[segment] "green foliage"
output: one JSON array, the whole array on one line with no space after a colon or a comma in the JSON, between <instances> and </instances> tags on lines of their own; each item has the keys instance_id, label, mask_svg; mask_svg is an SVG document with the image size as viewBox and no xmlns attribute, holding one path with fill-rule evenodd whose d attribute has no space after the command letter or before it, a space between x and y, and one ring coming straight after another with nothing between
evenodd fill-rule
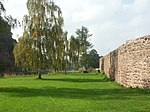
<instances>
[{"instance_id":1,"label":"green foliage","mask_svg":"<svg viewBox=\"0 0 150 112\"><path fill-rule=\"evenodd\" d=\"M33 47L32 49L32 41L33 41L31 37L30 39L26 33L26 36L24 32L24 37L19 38L18 42L15 46L14 49L13 53L14 51L15 62L17 65L21 67L23 71L28 71L33 70L33 71L37 70L38 66L37 57L36 53L37 55L36 49L35 51Z\"/></svg>"},{"instance_id":2,"label":"green foliage","mask_svg":"<svg viewBox=\"0 0 150 112\"><path fill-rule=\"evenodd\" d=\"M79 50L80 45L79 44L79 40L77 39L73 36L71 36L70 41L69 53L69 57L72 68L74 69L78 68L79 62L78 64L79 60L79 55L80 51Z\"/></svg>"},{"instance_id":3,"label":"green foliage","mask_svg":"<svg viewBox=\"0 0 150 112\"><path fill-rule=\"evenodd\" d=\"M90 67L93 68L99 68L99 57L100 59L99 55L95 49L93 49L89 52L90 58L89 62L90 60Z\"/></svg>"},{"instance_id":4,"label":"green foliage","mask_svg":"<svg viewBox=\"0 0 150 112\"><path fill-rule=\"evenodd\" d=\"M90 55L88 54L83 54L80 60L81 66L85 67L86 71L87 71L87 70L90 66Z\"/></svg>"},{"instance_id":5,"label":"green foliage","mask_svg":"<svg viewBox=\"0 0 150 112\"><path fill-rule=\"evenodd\" d=\"M104 76L93 74L64 75L50 75L49 76L43 75L43 80L35 80L36 76L26 77L3 78L0 78L0 112L57 112L149 112L150 110L150 106L149 108L150 103L149 98L150 100L150 93L146 90L126 88L117 85L113 82L106 80Z\"/></svg>"},{"instance_id":6,"label":"green foliage","mask_svg":"<svg viewBox=\"0 0 150 112\"><path fill-rule=\"evenodd\" d=\"M16 40L12 39L12 37L11 28L15 28L19 23L18 21L11 16L6 16L6 10L1 0L0 2L0 73L9 72L11 72L15 70L15 65L14 61L13 52L14 45L16 42Z\"/></svg>"},{"instance_id":7,"label":"green foliage","mask_svg":"<svg viewBox=\"0 0 150 112\"><path fill-rule=\"evenodd\" d=\"M82 55L80 60L81 66L85 67L86 71L88 68L98 68L99 66L99 55L95 49L92 49L88 54L84 54Z\"/></svg>"},{"instance_id":8,"label":"green foliage","mask_svg":"<svg viewBox=\"0 0 150 112\"><path fill-rule=\"evenodd\" d=\"M92 34L89 34L89 30L85 27L83 25L81 29L77 29L76 33L77 37L77 38L79 41L79 46L80 54L83 55L81 54L86 54L90 47L91 49L93 47L92 43L90 43L88 39L90 39L88 38L92 36Z\"/></svg>"},{"instance_id":9,"label":"green foliage","mask_svg":"<svg viewBox=\"0 0 150 112\"><path fill-rule=\"evenodd\" d=\"M16 19L12 17L10 14L9 16L6 16L6 10L2 2L0 1L0 19L3 19L4 24L6 22L7 23L11 26L11 28L14 28L17 27L19 25L20 26L20 22ZM3 27L7 27L2 25L1 28L4 29ZM3 27L2 27L3 26Z\"/></svg>"},{"instance_id":10,"label":"green foliage","mask_svg":"<svg viewBox=\"0 0 150 112\"><path fill-rule=\"evenodd\" d=\"M0 72L9 72L14 71L15 65L14 61L13 52L14 45L16 42L16 40L12 39L11 26L4 18L0 16L0 28L1 26L0 31Z\"/></svg>"},{"instance_id":11,"label":"green foliage","mask_svg":"<svg viewBox=\"0 0 150 112\"><path fill-rule=\"evenodd\" d=\"M27 3L28 15L24 15L24 33L17 45L14 51L16 63L19 67L21 65L22 68L26 70L34 70L39 71L39 78L41 78L41 74L40 71L52 67L56 70L55 71L59 69L65 69L66 67L67 61L68 49L67 32L63 32L62 28L63 26L63 19L62 15L61 10L53 1L43 0L28 0ZM24 48L20 47L23 46Z\"/></svg>"},{"instance_id":12,"label":"green foliage","mask_svg":"<svg viewBox=\"0 0 150 112\"><path fill-rule=\"evenodd\" d=\"M0 0L0 16L1 14L1 13L6 11L2 2Z\"/></svg>"},{"instance_id":13,"label":"green foliage","mask_svg":"<svg viewBox=\"0 0 150 112\"><path fill-rule=\"evenodd\" d=\"M89 57L86 55L89 49L93 47L92 43L90 43L89 38L90 36L91 38L92 34L89 34L89 30L85 27L83 25L81 29L77 29L76 33L76 37L72 36L71 35L70 42L70 48L69 52L70 62L72 65L73 69L77 68L77 69L81 67L82 67L83 62L85 65L86 63L85 67L89 65L83 60L86 60L81 57L86 56L87 59Z\"/></svg>"}]
</instances>

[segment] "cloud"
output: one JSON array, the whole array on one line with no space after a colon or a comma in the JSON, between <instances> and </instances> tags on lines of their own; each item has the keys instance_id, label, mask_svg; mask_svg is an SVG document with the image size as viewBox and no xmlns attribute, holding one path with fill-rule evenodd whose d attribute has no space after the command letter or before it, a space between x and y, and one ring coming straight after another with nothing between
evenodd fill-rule
<instances>
[{"instance_id":1,"label":"cloud","mask_svg":"<svg viewBox=\"0 0 150 112\"><path fill-rule=\"evenodd\" d=\"M86 7L82 10L73 14L72 19L73 21L78 22L83 22L91 20L95 18L97 13L97 7L93 6L89 7Z\"/></svg>"},{"instance_id":2,"label":"cloud","mask_svg":"<svg viewBox=\"0 0 150 112\"><path fill-rule=\"evenodd\" d=\"M25 15L27 13L26 4L27 0L19 0L21 1L15 0L7 0L9 1L6 0L4 6L5 4L7 14L12 15L12 16L21 20L24 14Z\"/></svg>"},{"instance_id":3,"label":"cloud","mask_svg":"<svg viewBox=\"0 0 150 112\"><path fill-rule=\"evenodd\" d=\"M93 43L94 47L99 53L101 55L107 54L110 51L118 47L124 43L128 40L133 38L145 35L150 34L150 0L54 0L62 10L64 19L64 30L66 30L69 32L69 36L73 34L73 36L77 28L81 28L81 26L86 26L93 35L91 38L91 42ZM13 14L17 18L19 15L19 19L23 14L27 12L25 4L26 0L9 0L8 7L9 13Z\"/></svg>"}]
</instances>

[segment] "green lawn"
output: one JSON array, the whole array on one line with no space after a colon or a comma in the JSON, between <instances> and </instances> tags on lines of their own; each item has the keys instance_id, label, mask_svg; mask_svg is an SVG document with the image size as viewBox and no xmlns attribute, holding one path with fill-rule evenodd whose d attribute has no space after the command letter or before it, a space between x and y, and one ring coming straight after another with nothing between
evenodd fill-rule
<instances>
[{"instance_id":1,"label":"green lawn","mask_svg":"<svg viewBox=\"0 0 150 112\"><path fill-rule=\"evenodd\" d=\"M0 78L0 112L150 112L150 90L131 89L131 88L127 89L120 86L113 82L109 81L103 76L99 74L81 74L79 75L43 75L44 80L39 80L35 78L38 76L22 77Z\"/></svg>"}]
</instances>

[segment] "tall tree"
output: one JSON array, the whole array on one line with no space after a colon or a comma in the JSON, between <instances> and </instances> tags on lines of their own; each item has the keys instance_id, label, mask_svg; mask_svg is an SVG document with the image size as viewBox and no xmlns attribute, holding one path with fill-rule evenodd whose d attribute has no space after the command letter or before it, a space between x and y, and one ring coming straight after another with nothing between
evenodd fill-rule
<instances>
[{"instance_id":1,"label":"tall tree","mask_svg":"<svg viewBox=\"0 0 150 112\"><path fill-rule=\"evenodd\" d=\"M86 71L87 71L87 70L90 66L91 58L90 60L90 55L88 54L83 54L81 57L80 62L82 67L84 67Z\"/></svg>"},{"instance_id":2,"label":"tall tree","mask_svg":"<svg viewBox=\"0 0 150 112\"><path fill-rule=\"evenodd\" d=\"M24 34L22 38L21 36L18 40L18 42L15 46L13 51L15 55L14 54L15 59L15 63L20 67L22 68L19 68L23 70L21 71L26 71L24 72L31 70L37 70L38 68L38 64L37 59L38 61L36 54L37 56L37 52L32 46L33 39L31 38L29 38L29 36L27 32L24 32Z\"/></svg>"},{"instance_id":3,"label":"tall tree","mask_svg":"<svg viewBox=\"0 0 150 112\"><path fill-rule=\"evenodd\" d=\"M78 50L79 44L78 43L78 39L77 39L73 36L72 35L70 39L70 43L69 47L70 45L69 50L69 57L71 65L73 68L73 69L77 69L79 67L77 67L79 63L78 62Z\"/></svg>"},{"instance_id":4,"label":"tall tree","mask_svg":"<svg viewBox=\"0 0 150 112\"><path fill-rule=\"evenodd\" d=\"M92 43L90 43L89 38L90 36L91 38L92 34L90 34L88 29L86 27L82 26L81 29L77 29L76 34L76 38L73 36L71 36L70 41L70 56L69 54L70 58L70 61L74 69L76 68L77 69L79 68L81 64L80 61L82 55L86 55L89 49L93 47Z\"/></svg>"},{"instance_id":5,"label":"tall tree","mask_svg":"<svg viewBox=\"0 0 150 112\"><path fill-rule=\"evenodd\" d=\"M61 54L63 51L59 46L59 44L61 44L63 40L62 38L63 32L62 28L63 24L63 19L62 15L61 10L57 5L55 5L53 1L45 0L28 0L27 3L28 15L25 15L24 18L24 33L27 33L30 41L31 39L31 45L30 48L36 53L35 57L37 64L36 63L37 67L36 70L38 71L39 79L41 79L41 70L44 69L45 69L51 65L56 71L59 66L60 68L61 60ZM18 52L24 52L20 49L19 51L17 47L16 50L17 48ZM30 44L27 40L26 44L28 45ZM16 58L16 60L20 60L22 59ZM31 64L30 69L32 69L32 65ZM31 60L29 57L27 60ZM24 64L26 62L22 60ZM24 37L22 38L27 38L25 37ZM16 52L15 55L17 55Z\"/></svg>"},{"instance_id":6,"label":"tall tree","mask_svg":"<svg viewBox=\"0 0 150 112\"><path fill-rule=\"evenodd\" d=\"M85 54L84 53L81 57L80 63L81 61L82 68L83 66L86 70L86 72L88 68L98 68L99 66L99 55L95 49L92 49L89 53Z\"/></svg>"},{"instance_id":7,"label":"tall tree","mask_svg":"<svg viewBox=\"0 0 150 112\"><path fill-rule=\"evenodd\" d=\"M90 43L88 39L90 39L88 38L92 36L92 34L90 34L88 29L85 27L83 25L81 29L77 29L76 33L77 37L77 38L79 41L79 51L81 55L84 54L86 54L88 50L88 49L93 47L92 43Z\"/></svg>"},{"instance_id":8,"label":"tall tree","mask_svg":"<svg viewBox=\"0 0 150 112\"><path fill-rule=\"evenodd\" d=\"M15 41L12 37L11 28L15 28L13 27L17 26L17 20L13 18L11 17L13 16L6 16L6 10L1 0L0 3L0 72L9 72L15 69L15 66L13 54L14 43L16 43L16 39Z\"/></svg>"},{"instance_id":9,"label":"tall tree","mask_svg":"<svg viewBox=\"0 0 150 112\"><path fill-rule=\"evenodd\" d=\"M17 41L12 38L11 27L8 23L7 21L6 21L2 18L0 18L0 28L1 26L0 31L0 72L9 72L13 70L14 70L15 66L13 54L12 52L14 47L14 43L17 43L15 42Z\"/></svg>"},{"instance_id":10,"label":"tall tree","mask_svg":"<svg viewBox=\"0 0 150 112\"><path fill-rule=\"evenodd\" d=\"M89 62L90 60L90 67L93 68L98 68L99 66L99 59L100 57L98 53L95 49L93 49L89 52L90 58Z\"/></svg>"}]
</instances>

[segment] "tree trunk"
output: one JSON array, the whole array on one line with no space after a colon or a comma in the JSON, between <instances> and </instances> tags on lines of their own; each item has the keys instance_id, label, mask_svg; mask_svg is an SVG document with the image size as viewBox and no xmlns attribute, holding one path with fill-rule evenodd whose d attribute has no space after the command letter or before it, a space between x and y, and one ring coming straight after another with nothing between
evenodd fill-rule
<instances>
[{"instance_id":1,"label":"tree trunk","mask_svg":"<svg viewBox=\"0 0 150 112\"><path fill-rule=\"evenodd\" d=\"M41 73L42 72L38 71L38 76L39 74L38 79L42 79Z\"/></svg>"},{"instance_id":2,"label":"tree trunk","mask_svg":"<svg viewBox=\"0 0 150 112\"><path fill-rule=\"evenodd\" d=\"M65 67L65 75L67 75L67 72Z\"/></svg>"},{"instance_id":3,"label":"tree trunk","mask_svg":"<svg viewBox=\"0 0 150 112\"><path fill-rule=\"evenodd\" d=\"M41 74L42 61L42 52L41 48L42 50L41 46L42 48L41 43L41 39L40 37L39 50L39 64L38 75L39 75L38 79L42 79Z\"/></svg>"},{"instance_id":4,"label":"tree trunk","mask_svg":"<svg viewBox=\"0 0 150 112\"><path fill-rule=\"evenodd\" d=\"M42 79L41 75L41 71L39 69L38 71L38 79Z\"/></svg>"},{"instance_id":5,"label":"tree trunk","mask_svg":"<svg viewBox=\"0 0 150 112\"><path fill-rule=\"evenodd\" d=\"M42 79L41 74L39 74L38 79Z\"/></svg>"}]
</instances>

